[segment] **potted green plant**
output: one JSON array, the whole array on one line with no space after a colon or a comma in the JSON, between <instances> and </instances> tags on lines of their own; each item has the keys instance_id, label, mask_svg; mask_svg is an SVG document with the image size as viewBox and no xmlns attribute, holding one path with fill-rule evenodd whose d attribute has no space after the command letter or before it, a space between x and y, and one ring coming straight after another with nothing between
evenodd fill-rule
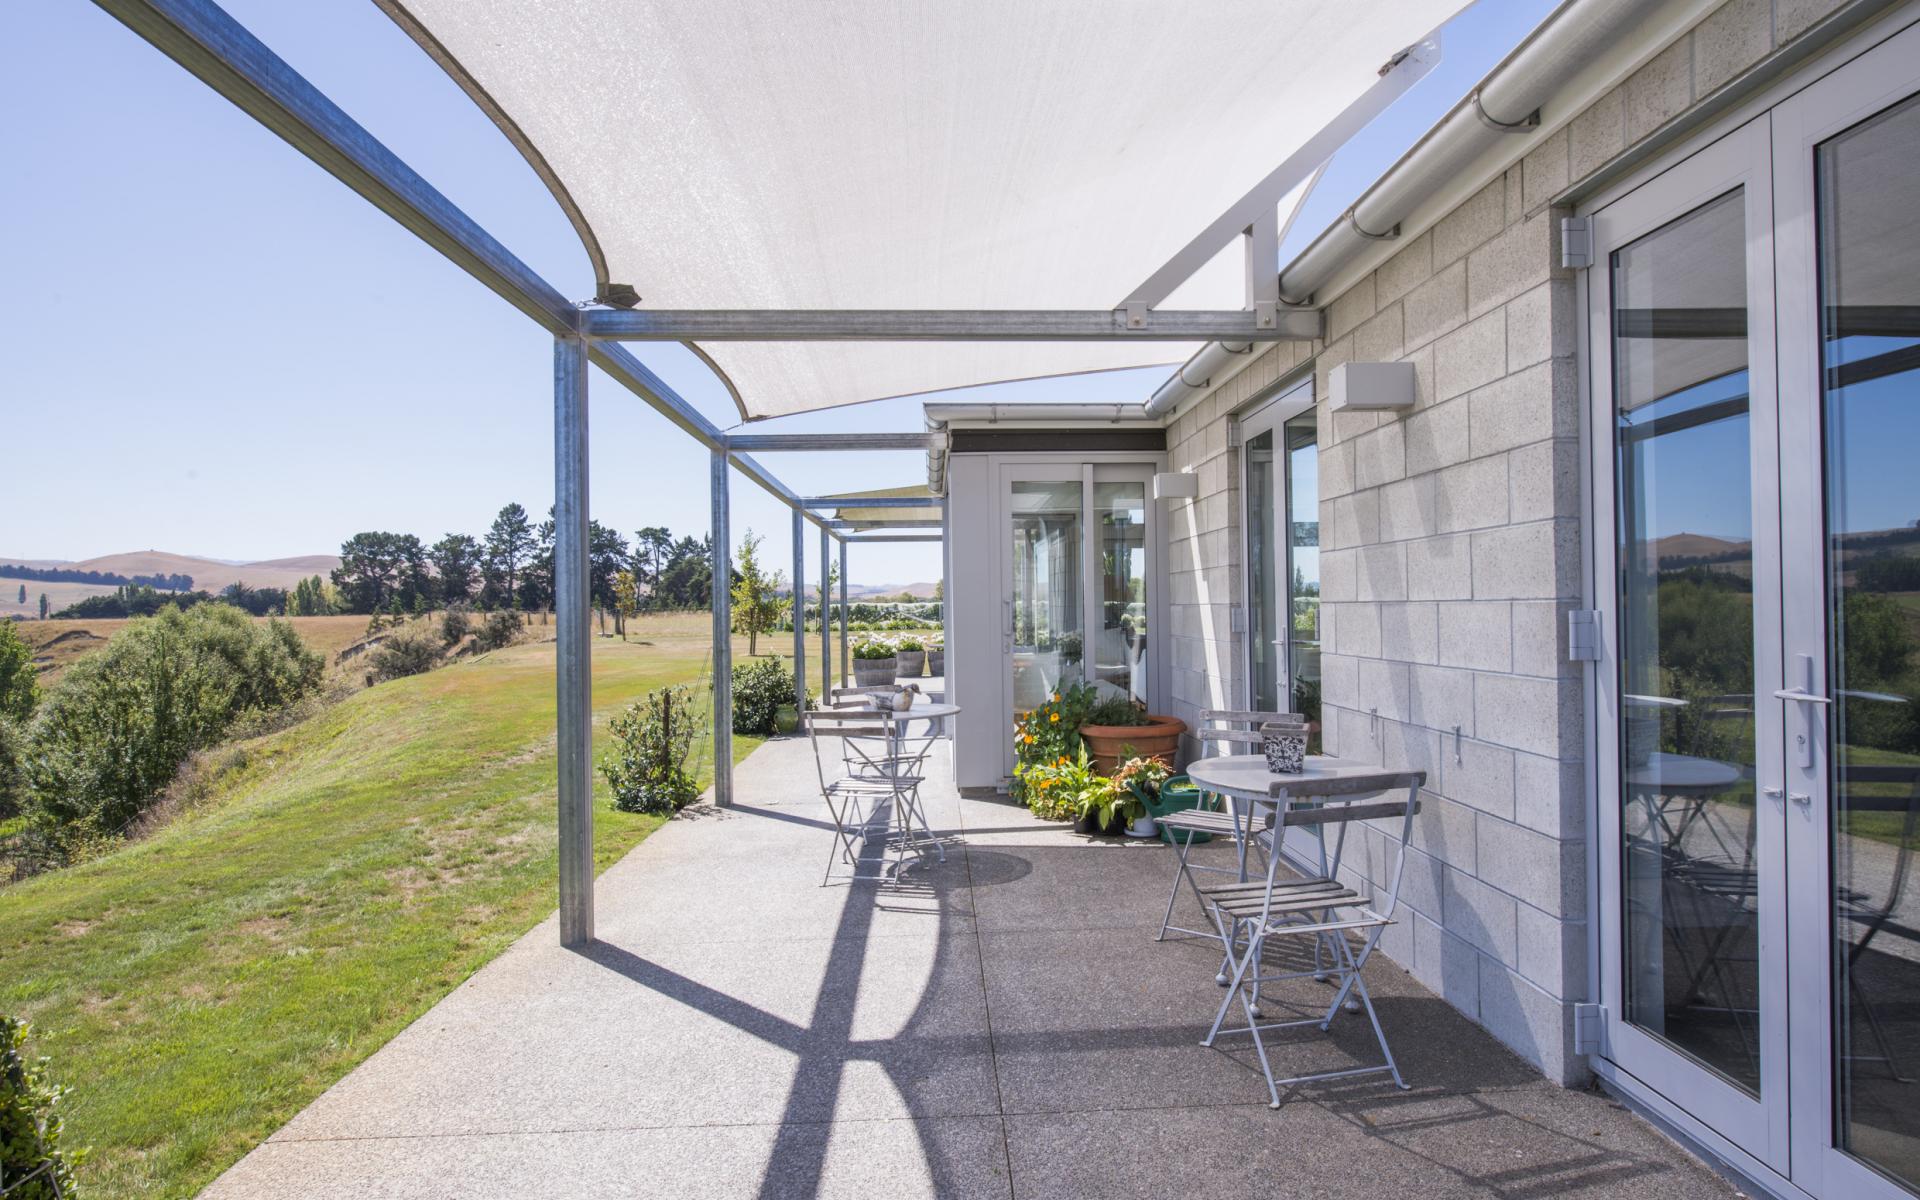
<instances>
[{"instance_id":1,"label":"potted green plant","mask_svg":"<svg viewBox=\"0 0 1920 1200\"><path fill-rule=\"evenodd\" d=\"M896 677L918 678L924 673L927 656L926 645L918 639L910 636L896 640L893 646L897 662Z\"/></svg>"},{"instance_id":2,"label":"potted green plant","mask_svg":"<svg viewBox=\"0 0 1920 1200\"><path fill-rule=\"evenodd\" d=\"M889 643L869 639L856 644L852 650L852 663L855 685L861 687L891 685L896 677L897 665L894 649Z\"/></svg>"},{"instance_id":3,"label":"potted green plant","mask_svg":"<svg viewBox=\"0 0 1920 1200\"><path fill-rule=\"evenodd\" d=\"M1152 803L1159 797L1162 787L1171 775L1171 768L1158 758L1134 756L1122 763L1112 776L1116 789L1126 790L1134 799L1134 807L1130 811L1131 823L1126 830L1128 836L1138 838L1152 838L1159 832Z\"/></svg>"},{"instance_id":4,"label":"potted green plant","mask_svg":"<svg viewBox=\"0 0 1920 1200\"><path fill-rule=\"evenodd\" d=\"M1178 750L1180 737L1187 729L1185 722L1177 718L1149 714L1141 704L1126 696L1114 696L1096 704L1086 714L1078 732L1091 749L1096 767L1107 773L1114 771L1125 757L1137 756L1158 758L1171 768Z\"/></svg>"},{"instance_id":5,"label":"potted green plant","mask_svg":"<svg viewBox=\"0 0 1920 1200\"><path fill-rule=\"evenodd\" d=\"M1016 718L1013 738L1015 754L1013 796L1033 807L1035 785L1027 780L1030 771L1064 765L1078 754L1082 745L1078 732L1087 711L1095 703L1096 691L1091 685L1078 684L1064 687L1051 693L1033 707ZM1035 806L1036 815L1044 815Z\"/></svg>"},{"instance_id":6,"label":"potted green plant","mask_svg":"<svg viewBox=\"0 0 1920 1200\"><path fill-rule=\"evenodd\" d=\"M1086 834L1117 832L1144 811L1137 798L1095 770L1083 744L1072 757L1062 755L1049 762L1033 764L1024 773L1029 809L1044 819L1057 820L1076 819L1076 831Z\"/></svg>"}]
</instances>

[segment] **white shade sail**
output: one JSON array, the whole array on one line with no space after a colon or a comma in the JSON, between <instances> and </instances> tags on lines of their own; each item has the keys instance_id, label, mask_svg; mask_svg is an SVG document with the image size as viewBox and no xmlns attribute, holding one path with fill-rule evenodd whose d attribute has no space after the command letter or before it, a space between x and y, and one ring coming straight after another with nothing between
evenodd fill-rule
<instances>
[{"instance_id":1,"label":"white shade sail","mask_svg":"<svg viewBox=\"0 0 1920 1200\"><path fill-rule=\"evenodd\" d=\"M601 282L632 286L646 309L1110 309L1377 81L1381 67L1463 7L1460 0L1192 0L1181 4L1123 0L987 0L981 3L673 0L379 0L497 119L545 177L585 238ZM697 347L729 381L748 419L1010 379L1181 361L1197 347L1170 343L726 343ZM1162 307L1239 309L1245 296L1240 247L1230 243Z\"/></svg>"}]
</instances>

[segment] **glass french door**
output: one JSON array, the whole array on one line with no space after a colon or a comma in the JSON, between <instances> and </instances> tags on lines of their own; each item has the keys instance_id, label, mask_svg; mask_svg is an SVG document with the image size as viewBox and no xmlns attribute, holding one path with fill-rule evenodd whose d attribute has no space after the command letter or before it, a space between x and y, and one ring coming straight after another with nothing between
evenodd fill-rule
<instances>
[{"instance_id":1,"label":"glass french door","mask_svg":"<svg viewBox=\"0 0 1920 1200\"><path fill-rule=\"evenodd\" d=\"M1250 707L1258 711L1317 711L1320 679L1320 595L1317 426L1311 377L1241 420L1247 606L1248 692Z\"/></svg>"},{"instance_id":2,"label":"glass french door","mask_svg":"<svg viewBox=\"0 0 1920 1200\"><path fill-rule=\"evenodd\" d=\"M1596 255L1589 274L1595 577L1607 640L1596 687L1601 912L1597 916L1607 1060L1734 1147L1815 1197L1884 1200L1920 1194L1920 898L1913 875L1920 831L1920 273L1920 28L1897 35L1593 215Z\"/></svg>"},{"instance_id":3,"label":"glass french door","mask_svg":"<svg viewBox=\"0 0 1920 1200\"><path fill-rule=\"evenodd\" d=\"M1150 705L1154 680L1148 628L1157 586L1152 575L1153 514L1149 499L1152 464L1067 463L1043 464L1019 463L1000 466L1003 642L1007 665L1005 696L1008 711L1016 716L1034 708L1062 686L1090 682L1105 696L1127 696ZM1005 759L1011 769L1012 744L1005 742Z\"/></svg>"}]
</instances>

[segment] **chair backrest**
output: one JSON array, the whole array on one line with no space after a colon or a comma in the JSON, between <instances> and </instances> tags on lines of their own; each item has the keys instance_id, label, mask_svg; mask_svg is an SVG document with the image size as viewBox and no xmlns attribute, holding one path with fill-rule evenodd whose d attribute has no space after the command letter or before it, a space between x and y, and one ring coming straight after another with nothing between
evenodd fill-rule
<instances>
[{"instance_id":1,"label":"chair backrest","mask_svg":"<svg viewBox=\"0 0 1920 1200\"><path fill-rule=\"evenodd\" d=\"M1337 825L1340 830L1332 861L1332 875L1337 876L1348 828L1351 822L1399 818L1398 846L1386 900L1379 915L1390 919L1397 905L1397 897L1403 875L1414 816L1420 811L1419 791L1426 783L1425 772L1411 771L1338 778L1308 778L1275 781L1270 794L1285 805L1279 819L1282 835L1286 827L1309 827L1324 840L1324 826ZM1369 796L1389 793L1381 798L1326 804L1318 802L1349 796Z\"/></svg>"},{"instance_id":2,"label":"chair backrest","mask_svg":"<svg viewBox=\"0 0 1920 1200\"><path fill-rule=\"evenodd\" d=\"M1201 743L1201 752L1205 757L1209 743L1258 746L1262 744L1264 739L1258 728L1267 722L1297 722L1305 720L1300 714L1241 710L1203 710L1199 717L1199 725L1193 732L1194 739ZM1241 725L1249 725L1249 729L1235 728Z\"/></svg>"},{"instance_id":3,"label":"chair backrest","mask_svg":"<svg viewBox=\"0 0 1920 1200\"><path fill-rule=\"evenodd\" d=\"M893 686L877 685L873 686L829 688L826 704L830 707L844 707L848 705L860 704L866 697L891 696L899 689Z\"/></svg>"}]
</instances>

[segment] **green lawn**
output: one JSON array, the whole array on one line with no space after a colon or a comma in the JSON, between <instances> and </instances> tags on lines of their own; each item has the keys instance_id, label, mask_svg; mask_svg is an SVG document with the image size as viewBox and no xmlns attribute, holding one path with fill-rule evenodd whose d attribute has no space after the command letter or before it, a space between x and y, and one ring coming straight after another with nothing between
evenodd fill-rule
<instances>
[{"instance_id":1,"label":"green lawn","mask_svg":"<svg viewBox=\"0 0 1920 1200\"><path fill-rule=\"evenodd\" d=\"M80 1177L90 1197L190 1196L555 907L552 645L527 645L364 691L295 727L233 749L208 801L152 838L81 866L0 891L0 1009L29 1019L58 1079L72 1085L67 1144L93 1148ZM652 687L698 679L704 668L705 614L639 621L633 642L595 641L596 725ZM612 811L597 774L596 857L603 868L643 839L659 820ZM759 742L736 738L736 761Z\"/></svg>"}]
</instances>

